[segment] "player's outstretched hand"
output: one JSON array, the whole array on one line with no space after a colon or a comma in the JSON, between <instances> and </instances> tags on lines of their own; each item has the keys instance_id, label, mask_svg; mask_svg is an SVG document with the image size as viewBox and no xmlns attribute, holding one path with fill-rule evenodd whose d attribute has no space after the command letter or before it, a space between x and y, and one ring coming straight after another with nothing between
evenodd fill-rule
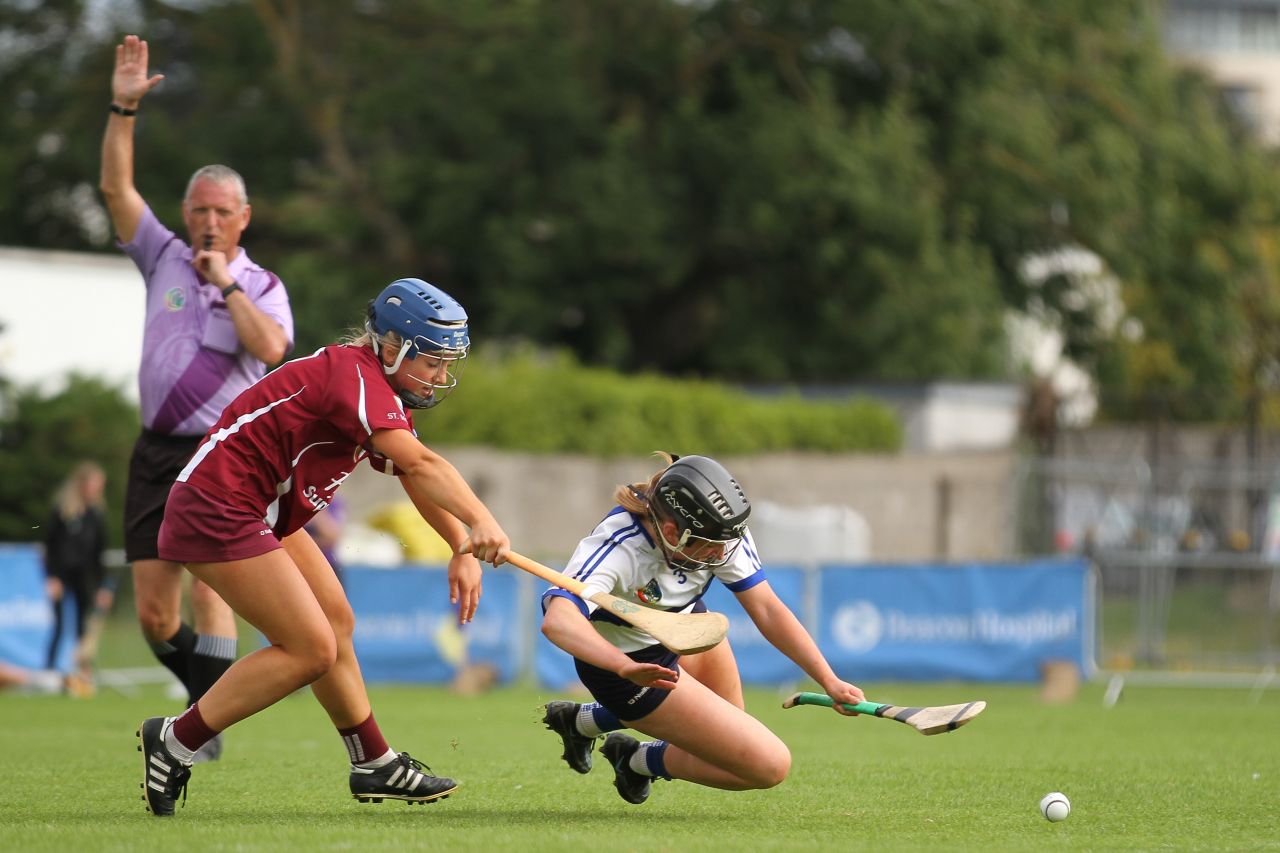
<instances>
[{"instance_id":1,"label":"player's outstretched hand","mask_svg":"<svg viewBox=\"0 0 1280 853\"><path fill-rule=\"evenodd\" d=\"M832 708L842 715L851 716L857 716L856 712L846 710L842 704L856 704L865 700L865 696L860 688L853 684L838 680L823 686L826 692L835 702Z\"/></svg>"},{"instance_id":2,"label":"player's outstretched hand","mask_svg":"<svg viewBox=\"0 0 1280 853\"><path fill-rule=\"evenodd\" d=\"M148 43L134 35L125 36L124 42L116 47L115 64L112 80L112 93L114 103L125 108L135 108L142 97L146 94L165 77L161 73L148 77Z\"/></svg>"},{"instance_id":3,"label":"player's outstretched hand","mask_svg":"<svg viewBox=\"0 0 1280 853\"><path fill-rule=\"evenodd\" d=\"M472 620L476 611L482 591L482 568L479 561L471 554L456 554L451 557L448 566L448 575L450 603L458 606L459 624L466 624Z\"/></svg>"},{"instance_id":4,"label":"player's outstretched hand","mask_svg":"<svg viewBox=\"0 0 1280 853\"><path fill-rule=\"evenodd\" d=\"M618 671L618 675L638 685L657 687L670 690L675 688L679 676L678 672L656 664L636 662L633 661Z\"/></svg>"},{"instance_id":5,"label":"player's outstretched hand","mask_svg":"<svg viewBox=\"0 0 1280 853\"><path fill-rule=\"evenodd\" d=\"M477 523L471 530L471 534L458 550L458 554L472 554L476 559L496 566L506 561L510 546L509 538L496 522Z\"/></svg>"}]
</instances>

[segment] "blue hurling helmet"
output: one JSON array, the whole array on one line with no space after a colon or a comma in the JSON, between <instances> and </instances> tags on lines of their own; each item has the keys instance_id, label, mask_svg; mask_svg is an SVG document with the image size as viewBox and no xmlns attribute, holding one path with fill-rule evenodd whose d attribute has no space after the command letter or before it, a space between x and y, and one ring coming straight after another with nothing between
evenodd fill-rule
<instances>
[{"instance_id":1,"label":"blue hurling helmet","mask_svg":"<svg viewBox=\"0 0 1280 853\"><path fill-rule=\"evenodd\" d=\"M424 387L426 393L419 394L407 389L398 392L401 399L412 408L425 409L438 404L457 383L457 375L469 349L468 317L462 306L444 291L420 279L406 278L391 283L369 305L366 326L371 335L375 353L381 356L386 334L395 333L403 340L392 364L382 366L388 375L395 373L406 358L413 359L421 355L434 356L447 364L446 380L443 384L426 380L410 374L411 379Z\"/></svg>"}]
</instances>

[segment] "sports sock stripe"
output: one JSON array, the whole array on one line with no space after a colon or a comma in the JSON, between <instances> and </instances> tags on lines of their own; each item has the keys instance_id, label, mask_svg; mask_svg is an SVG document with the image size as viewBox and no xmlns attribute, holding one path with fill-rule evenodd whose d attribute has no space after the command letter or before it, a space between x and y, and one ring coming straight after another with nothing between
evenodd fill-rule
<instances>
[{"instance_id":1,"label":"sports sock stripe","mask_svg":"<svg viewBox=\"0 0 1280 853\"><path fill-rule=\"evenodd\" d=\"M358 764L364 762L366 758L359 736L354 735L343 735L342 739L348 751L350 760L352 764Z\"/></svg>"},{"instance_id":2,"label":"sports sock stripe","mask_svg":"<svg viewBox=\"0 0 1280 853\"><path fill-rule=\"evenodd\" d=\"M226 660L232 660L236 659L237 643L237 638L212 635L198 634L196 638L194 653L199 655Z\"/></svg>"},{"instance_id":3,"label":"sports sock stripe","mask_svg":"<svg viewBox=\"0 0 1280 853\"><path fill-rule=\"evenodd\" d=\"M643 760L649 775L670 780L670 776L665 768L665 753L669 743L659 740L642 745Z\"/></svg>"}]
</instances>

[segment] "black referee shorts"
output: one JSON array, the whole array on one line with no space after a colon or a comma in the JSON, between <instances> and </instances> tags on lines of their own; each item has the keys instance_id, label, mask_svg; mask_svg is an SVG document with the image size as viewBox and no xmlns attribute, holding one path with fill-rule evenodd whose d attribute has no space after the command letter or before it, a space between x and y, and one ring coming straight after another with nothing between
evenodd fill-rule
<instances>
[{"instance_id":1,"label":"black referee shorts","mask_svg":"<svg viewBox=\"0 0 1280 853\"><path fill-rule=\"evenodd\" d=\"M130 460L126 492L124 526L126 559L130 562L159 559L157 544L158 535L170 489L202 440L203 435L165 435L144 429L135 444Z\"/></svg>"}]
</instances>

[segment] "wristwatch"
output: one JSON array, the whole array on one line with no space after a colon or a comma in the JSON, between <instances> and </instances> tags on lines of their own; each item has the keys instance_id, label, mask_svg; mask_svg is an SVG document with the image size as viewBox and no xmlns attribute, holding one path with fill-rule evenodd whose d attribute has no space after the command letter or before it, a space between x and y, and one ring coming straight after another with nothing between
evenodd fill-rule
<instances>
[{"instance_id":1,"label":"wristwatch","mask_svg":"<svg viewBox=\"0 0 1280 853\"><path fill-rule=\"evenodd\" d=\"M221 295L225 301L233 292L244 292L238 282L234 281L232 283L221 289Z\"/></svg>"}]
</instances>

